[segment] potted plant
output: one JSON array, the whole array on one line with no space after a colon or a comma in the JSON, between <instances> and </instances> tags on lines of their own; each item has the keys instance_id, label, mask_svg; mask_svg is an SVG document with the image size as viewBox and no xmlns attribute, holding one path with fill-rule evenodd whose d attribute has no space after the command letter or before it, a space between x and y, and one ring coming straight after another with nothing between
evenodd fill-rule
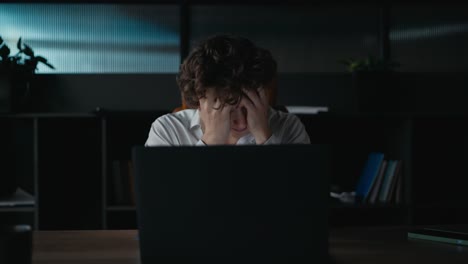
<instances>
[{"instance_id":1,"label":"potted plant","mask_svg":"<svg viewBox=\"0 0 468 264\"><path fill-rule=\"evenodd\" d=\"M398 79L395 71L400 65L399 63L392 60L388 60L377 58L373 56L368 56L364 58L339 60L339 62L345 65L348 72L350 72L352 76L352 86L356 95L357 111L360 112L375 112L379 113L384 112L394 112L398 107L400 95L396 91L398 87Z\"/></svg>"},{"instance_id":2,"label":"potted plant","mask_svg":"<svg viewBox=\"0 0 468 264\"><path fill-rule=\"evenodd\" d=\"M356 59L352 58L338 61L343 64L347 67L347 71L352 73L361 72L392 72L401 65L394 61L377 58L371 55L367 56L368 57Z\"/></svg>"},{"instance_id":3,"label":"potted plant","mask_svg":"<svg viewBox=\"0 0 468 264\"><path fill-rule=\"evenodd\" d=\"M36 55L30 46L22 42L21 36L18 40L17 44L18 52L12 55L10 49L0 35L0 112L8 113L21 112L30 110L31 104L31 83L36 72L39 63L43 64L52 69L55 69L53 65L49 63L47 59L41 56Z\"/></svg>"}]
</instances>

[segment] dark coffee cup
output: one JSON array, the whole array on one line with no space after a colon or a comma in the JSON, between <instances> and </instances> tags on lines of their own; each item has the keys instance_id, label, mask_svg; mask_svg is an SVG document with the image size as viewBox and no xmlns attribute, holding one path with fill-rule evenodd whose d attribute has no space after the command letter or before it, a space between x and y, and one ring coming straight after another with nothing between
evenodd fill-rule
<instances>
[{"instance_id":1,"label":"dark coffee cup","mask_svg":"<svg viewBox=\"0 0 468 264\"><path fill-rule=\"evenodd\" d=\"M11 264L31 264L32 260L32 231L31 226L27 225L6 225L0 227L0 263Z\"/></svg>"}]
</instances>

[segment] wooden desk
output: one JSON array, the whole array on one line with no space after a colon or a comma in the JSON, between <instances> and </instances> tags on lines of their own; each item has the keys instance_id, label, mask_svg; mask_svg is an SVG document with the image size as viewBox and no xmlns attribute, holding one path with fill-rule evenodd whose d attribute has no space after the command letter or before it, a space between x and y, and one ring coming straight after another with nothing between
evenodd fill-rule
<instances>
[{"instance_id":1,"label":"wooden desk","mask_svg":"<svg viewBox=\"0 0 468 264\"><path fill-rule=\"evenodd\" d=\"M35 231L33 235L33 264L123 264L129 264L140 263L139 258L139 247L136 230L94 230L90 231Z\"/></svg>"},{"instance_id":2,"label":"wooden desk","mask_svg":"<svg viewBox=\"0 0 468 264\"><path fill-rule=\"evenodd\" d=\"M468 247L419 241L407 241L406 236L406 227L386 227L354 228L335 228L330 231L330 254L332 263L416 263L441 263L445 264L454 263L468 263ZM34 239L33 264L60 264L64 263L71 264L131 264L140 263L139 256L138 241L136 240L137 230L123 230L115 231L109 230L107 231L35 231Z\"/></svg>"}]
</instances>

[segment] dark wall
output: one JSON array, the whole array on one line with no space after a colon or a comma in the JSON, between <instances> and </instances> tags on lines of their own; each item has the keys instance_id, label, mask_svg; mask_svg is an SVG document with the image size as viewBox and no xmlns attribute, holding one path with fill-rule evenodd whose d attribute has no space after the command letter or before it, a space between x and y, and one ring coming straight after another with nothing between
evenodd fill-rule
<instances>
[{"instance_id":1,"label":"dark wall","mask_svg":"<svg viewBox=\"0 0 468 264\"><path fill-rule=\"evenodd\" d=\"M181 104L180 98L176 83L174 74L45 74L41 75L36 75L37 79L33 86L35 94L35 110L41 112L90 112L94 110L98 107L110 110L123 111L147 111L172 109Z\"/></svg>"},{"instance_id":2,"label":"dark wall","mask_svg":"<svg viewBox=\"0 0 468 264\"><path fill-rule=\"evenodd\" d=\"M171 110L181 104L180 96L175 79L175 74L46 74L38 76L33 86L35 90L35 110L41 112L91 112L97 107L120 111L144 111ZM278 97L278 103L284 105L328 106L336 112L347 112L353 109L351 82L350 75L341 73L335 74L325 73L321 74L301 73L284 73L279 76L278 84L279 88Z\"/></svg>"},{"instance_id":3,"label":"dark wall","mask_svg":"<svg viewBox=\"0 0 468 264\"><path fill-rule=\"evenodd\" d=\"M431 72L427 73L401 73L398 81L398 85L395 89L387 92L397 93L401 99L400 103L397 107L403 112L418 113L447 113L464 114L468 113L468 104L466 103L468 96L468 75L464 72Z\"/></svg>"},{"instance_id":4,"label":"dark wall","mask_svg":"<svg viewBox=\"0 0 468 264\"><path fill-rule=\"evenodd\" d=\"M148 111L171 110L181 104L180 96L175 79L175 74L39 74L32 88L35 90L35 110L41 112L91 112L97 107L119 111ZM387 104L390 112L418 113L468 113L468 106L465 102L468 97L468 76L462 72L446 73L430 72L432 73L398 73L394 85L389 85L384 81L375 85L376 91L372 93L376 102L390 100ZM281 73L278 80L278 104L285 105L328 106L331 111L337 113L355 113L357 108L357 93L353 87L351 73Z\"/></svg>"},{"instance_id":5,"label":"dark wall","mask_svg":"<svg viewBox=\"0 0 468 264\"><path fill-rule=\"evenodd\" d=\"M173 109L181 104L180 96L175 79L175 74L45 74L38 75L33 87L35 91L35 110L42 112L91 112L98 106L109 110L128 111L149 111ZM285 105L299 105L328 106L339 112L345 112L352 109L352 103L349 99L352 94L350 87L350 76L346 74L321 74L299 73L297 74L281 74L278 83L279 87L278 98L278 103Z\"/></svg>"}]
</instances>

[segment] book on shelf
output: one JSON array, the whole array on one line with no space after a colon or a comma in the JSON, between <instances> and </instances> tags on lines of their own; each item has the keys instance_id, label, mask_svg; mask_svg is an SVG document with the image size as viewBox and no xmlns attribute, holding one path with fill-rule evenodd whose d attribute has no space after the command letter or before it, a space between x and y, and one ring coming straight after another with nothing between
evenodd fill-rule
<instances>
[{"instance_id":1,"label":"book on shelf","mask_svg":"<svg viewBox=\"0 0 468 264\"><path fill-rule=\"evenodd\" d=\"M390 160L389 159L387 168L385 173L380 192L379 193L379 202L384 203L386 203L388 199L391 184L394 178L396 169L398 162L397 160Z\"/></svg>"},{"instance_id":2,"label":"book on shelf","mask_svg":"<svg viewBox=\"0 0 468 264\"><path fill-rule=\"evenodd\" d=\"M380 188L383 178L385 172L387 167L387 160L383 160L379 169L379 172L376 179L373 184L371 188L371 192L369 196L369 198L367 202L371 204L375 204L376 203Z\"/></svg>"},{"instance_id":3,"label":"book on shelf","mask_svg":"<svg viewBox=\"0 0 468 264\"><path fill-rule=\"evenodd\" d=\"M397 166L397 168L395 172L395 178L391 187L390 188L390 194L388 198L390 201L395 203L396 204L401 204L403 201L403 185L404 181L403 176L403 162L400 160Z\"/></svg>"},{"instance_id":4,"label":"book on shelf","mask_svg":"<svg viewBox=\"0 0 468 264\"><path fill-rule=\"evenodd\" d=\"M397 204L401 203L401 197L397 198L398 195L402 195L401 189L402 189L401 185L403 184L402 175L402 162L403 161L399 160L395 170L395 174L391 184L389 193L387 201L389 202L393 202ZM397 190L400 189L399 191Z\"/></svg>"},{"instance_id":5,"label":"book on shelf","mask_svg":"<svg viewBox=\"0 0 468 264\"><path fill-rule=\"evenodd\" d=\"M356 201L360 203L377 204L386 204L390 203L401 204L403 197L402 160L392 159L383 159L386 155L380 152L371 152L368 157L361 174L356 187Z\"/></svg>"},{"instance_id":6,"label":"book on shelf","mask_svg":"<svg viewBox=\"0 0 468 264\"><path fill-rule=\"evenodd\" d=\"M364 167L360 177L356 186L356 196L357 200L362 202L367 200L372 186L378 175L380 167L384 159L384 153L378 152L371 152L368 156L367 160Z\"/></svg>"}]
</instances>

